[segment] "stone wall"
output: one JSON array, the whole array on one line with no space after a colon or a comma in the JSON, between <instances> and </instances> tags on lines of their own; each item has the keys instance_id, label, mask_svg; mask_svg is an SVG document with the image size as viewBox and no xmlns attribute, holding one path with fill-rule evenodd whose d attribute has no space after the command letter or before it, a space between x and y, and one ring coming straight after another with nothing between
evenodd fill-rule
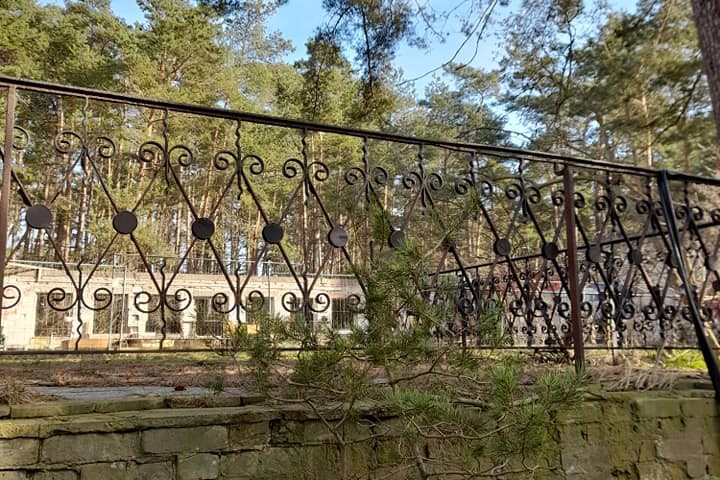
<instances>
[{"instance_id":1,"label":"stone wall","mask_svg":"<svg viewBox=\"0 0 720 480\"><path fill-rule=\"evenodd\" d=\"M211 408L197 408L199 399L182 401L158 399L129 400L110 402L60 402L0 408L0 480L87 480L142 479L165 480L214 479L339 479L337 448L332 445L333 438L320 420L300 406L278 408L257 404L257 397L224 399ZM651 393L604 394L589 397L580 408L561 415L543 460L545 469L536 470L534 478L527 473L495 475L491 478L522 479L682 479L697 478L720 479L720 421L716 404L709 392L687 391L674 396ZM398 441L378 436L396 420L371 405L358 408L358 420L343 432L347 439L369 439L349 447L350 470L356 478L415 479L411 470L387 476ZM435 449L430 456L442 456L442 451Z\"/></svg>"}]
</instances>

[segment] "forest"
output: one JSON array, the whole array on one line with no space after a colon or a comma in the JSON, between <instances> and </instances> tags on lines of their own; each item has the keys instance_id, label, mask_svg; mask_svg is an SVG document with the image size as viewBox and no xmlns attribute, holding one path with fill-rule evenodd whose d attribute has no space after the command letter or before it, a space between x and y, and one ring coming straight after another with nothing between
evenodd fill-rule
<instances>
[{"instance_id":1,"label":"forest","mask_svg":"<svg viewBox=\"0 0 720 480\"><path fill-rule=\"evenodd\" d=\"M642 0L630 13L615 12L601 3L576 1L558 2L527 0L502 13L494 12L504 47L497 71L479 71L467 65L449 61L420 96L416 97L392 61L400 42L413 42L421 54L424 48L450 48L431 36L443 34L430 29L444 12L411 9L406 2L366 2L358 0L325 0L330 25L318 25L316 35L304 45L293 45L279 32L267 31L267 21L287 0L208 1L150 0L138 2L146 19L131 26L112 12L109 1L67 1L63 7L26 0L3 1L0 13L0 72L5 75L87 87L194 104L214 106L353 127L362 127L411 135L479 143L514 143L536 150L562 152L621 163L674 168L697 173L712 173L713 136L711 103L689 2L681 0ZM507 112L517 112L525 130L512 137L506 129ZM304 58L292 65L281 61L288 49L306 49ZM357 21L366 9L371 37L365 46ZM476 10L464 12L479 17L484 3L469 1ZM478 48L494 48L493 38L482 37ZM463 25L472 42L478 33Z\"/></svg>"}]
</instances>

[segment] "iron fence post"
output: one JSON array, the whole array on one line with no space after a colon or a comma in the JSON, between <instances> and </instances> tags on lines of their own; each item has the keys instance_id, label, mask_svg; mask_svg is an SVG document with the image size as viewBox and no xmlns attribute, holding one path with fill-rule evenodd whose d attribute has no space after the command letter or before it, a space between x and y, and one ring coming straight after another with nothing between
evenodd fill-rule
<instances>
[{"instance_id":1,"label":"iron fence post","mask_svg":"<svg viewBox=\"0 0 720 480\"><path fill-rule=\"evenodd\" d=\"M0 335L2 332L2 322L3 310L7 248L7 241L10 187L12 170L15 110L16 98L16 86L9 86L7 94L3 158L2 185L0 193Z\"/></svg>"},{"instance_id":2,"label":"iron fence post","mask_svg":"<svg viewBox=\"0 0 720 480\"><path fill-rule=\"evenodd\" d=\"M715 392L716 399L720 401L720 371L717 360L705 333L697 297L690 283L678 233L669 185L667 170L662 170L657 174L658 186L663 213L666 220L669 240L670 254L675 258L678 272L682 281L692 321L696 332L698 343L708 370Z\"/></svg>"},{"instance_id":3,"label":"iron fence post","mask_svg":"<svg viewBox=\"0 0 720 480\"><path fill-rule=\"evenodd\" d=\"M576 372L580 374L584 369L584 344L582 323L580 317L580 299L578 269L577 261L576 220L574 201L575 194L572 170L569 164L565 164L563 172L563 186L565 195L564 210L567 244L567 275L569 290L571 329L573 342L574 360Z\"/></svg>"}]
</instances>

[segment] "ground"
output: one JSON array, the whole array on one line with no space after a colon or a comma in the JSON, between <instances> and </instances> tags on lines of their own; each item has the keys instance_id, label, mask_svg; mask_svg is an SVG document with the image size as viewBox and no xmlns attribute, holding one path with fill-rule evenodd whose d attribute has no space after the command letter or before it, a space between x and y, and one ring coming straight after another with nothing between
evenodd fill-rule
<instances>
[{"instance_id":1,"label":"ground","mask_svg":"<svg viewBox=\"0 0 720 480\"><path fill-rule=\"evenodd\" d=\"M55 393L71 391L76 387L114 388L119 392L128 391L158 394L177 392L252 392L254 388L243 358L238 361L209 352L188 354L176 353L164 353L96 355L34 355L0 356L0 403L13 403L51 398ZM628 390L669 389L678 386L708 388L708 378L702 359L696 351L664 352L662 365L655 361L655 352L627 352L611 354L607 352L587 352L587 371L590 383L608 391ZM524 356L529 368L525 369L526 383L532 383L539 372L548 368L556 368L564 361L561 356L532 354L525 352L484 354L489 362L497 355ZM124 387L137 387L132 391Z\"/></svg>"}]
</instances>

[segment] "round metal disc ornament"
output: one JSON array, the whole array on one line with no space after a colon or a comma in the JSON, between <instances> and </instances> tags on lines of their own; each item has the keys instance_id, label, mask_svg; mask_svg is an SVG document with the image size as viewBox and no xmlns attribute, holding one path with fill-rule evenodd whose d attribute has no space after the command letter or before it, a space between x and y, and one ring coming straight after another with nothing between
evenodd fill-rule
<instances>
[{"instance_id":1,"label":"round metal disc ornament","mask_svg":"<svg viewBox=\"0 0 720 480\"><path fill-rule=\"evenodd\" d=\"M456 243L453 239L449 238L445 238L442 243L442 246L446 251L450 251L457 248Z\"/></svg>"},{"instance_id":2,"label":"round metal disc ornament","mask_svg":"<svg viewBox=\"0 0 720 480\"><path fill-rule=\"evenodd\" d=\"M711 256L706 259L705 264L707 269L710 270L718 270L718 258L715 256Z\"/></svg>"},{"instance_id":3,"label":"round metal disc ornament","mask_svg":"<svg viewBox=\"0 0 720 480\"><path fill-rule=\"evenodd\" d=\"M342 227L336 226L328 233L328 240L331 245L336 248L342 248L347 244L348 240L348 235L346 231Z\"/></svg>"},{"instance_id":4,"label":"round metal disc ornament","mask_svg":"<svg viewBox=\"0 0 720 480\"><path fill-rule=\"evenodd\" d=\"M628 251L628 258L629 262L633 265L638 266L642 263L643 257L641 251L636 249L635 249Z\"/></svg>"},{"instance_id":5,"label":"round metal disc ornament","mask_svg":"<svg viewBox=\"0 0 720 480\"><path fill-rule=\"evenodd\" d=\"M26 214L26 221L29 226L34 229L42 229L46 228L51 224L52 218L51 210L44 205L38 204L29 208Z\"/></svg>"},{"instance_id":6,"label":"round metal disc ornament","mask_svg":"<svg viewBox=\"0 0 720 480\"><path fill-rule=\"evenodd\" d=\"M587 260L593 263L599 263L602 259L602 251L600 246L594 245L589 247L586 252L586 256Z\"/></svg>"},{"instance_id":7,"label":"round metal disc ornament","mask_svg":"<svg viewBox=\"0 0 720 480\"><path fill-rule=\"evenodd\" d=\"M270 223L265 226L262 231L262 236L264 240L268 243L273 244L279 244L282 240L284 234L282 226L278 224L274 223Z\"/></svg>"},{"instance_id":8,"label":"round metal disc ornament","mask_svg":"<svg viewBox=\"0 0 720 480\"><path fill-rule=\"evenodd\" d=\"M541 251L543 258L549 260L553 260L559 255L559 250L557 244L553 242L543 244Z\"/></svg>"},{"instance_id":9,"label":"round metal disc ornament","mask_svg":"<svg viewBox=\"0 0 720 480\"><path fill-rule=\"evenodd\" d=\"M680 266L679 265L677 258L672 252L668 252L665 262L669 267L676 269Z\"/></svg>"},{"instance_id":10,"label":"round metal disc ornament","mask_svg":"<svg viewBox=\"0 0 720 480\"><path fill-rule=\"evenodd\" d=\"M208 218L203 217L197 219L192 223L191 230L193 234L197 239L204 240L210 239L215 230L214 222Z\"/></svg>"},{"instance_id":11,"label":"round metal disc ornament","mask_svg":"<svg viewBox=\"0 0 720 480\"><path fill-rule=\"evenodd\" d=\"M511 251L511 246L509 240L505 238L495 240L493 247L494 252L499 256L508 256Z\"/></svg>"},{"instance_id":12,"label":"round metal disc ornament","mask_svg":"<svg viewBox=\"0 0 720 480\"><path fill-rule=\"evenodd\" d=\"M404 243L405 239L405 233L401 230L395 230L390 234L388 242L391 248L398 248Z\"/></svg>"},{"instance_id":13,"label":"round metal disc ornament","mask_svg":"<svg viewBox=\"0 0 720 480\"><path fill-rule=\"evenodd\" d=\"M138 223L137 218L133 212L127 211L119 211L115 216L112 221L113 227L119 234L131 234L137 227Z\"/></svg>"}]
</instances>

